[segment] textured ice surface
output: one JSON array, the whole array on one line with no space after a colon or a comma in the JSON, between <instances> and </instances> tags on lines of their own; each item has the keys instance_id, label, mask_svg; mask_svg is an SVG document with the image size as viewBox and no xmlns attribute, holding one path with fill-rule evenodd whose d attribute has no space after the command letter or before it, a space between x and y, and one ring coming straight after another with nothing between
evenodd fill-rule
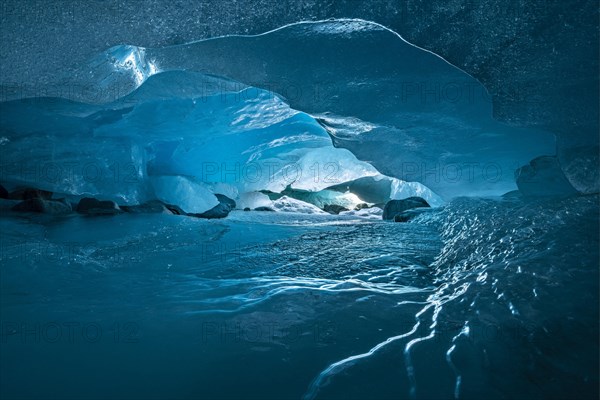
<instances>
[{"instance_id":1,"label":"textured ice surface","mask_svg":"<svg viewBox=\"0 0 600 400\"><path fill-rule=\"evenodd\" d=\"M182 208L185 212L192 213L202 213L216 206L219 202L210 189L204 185L182 176L152 176L151 181L154 192L156 198L168 204L173 204Z\"/></svg>"},{"instance_id":2,"label":"textured ice surface","mask_svg":"<svg viewBox=\"0 0 600 400\"><path fill-rule=\"evenodd\" d=\"M195 168L194 161L215 153L213 149L220 146L218 162L224 159L243 162L240 151L244 145L244 156L268 161L273 148L304 141L302 147L323 147L326 139L310 115L317 117L337 147L347 148L357 157L372 164L380 173L408 181L419 181L446 198L458 195L496 195L514 189L514 170L538 155L554 155L554 137L550 133L512 128L496 123L492 118L491 102L483 86L473 78L431 53L410 45L395 33L379 25L359 20L338 20L291 25L259 36L222 37L178 46L146 49L128 45L111 48L68 77L70 84L89 89L72 94L75 99L104 105L99 118L101 125L93 128L95 136L141 136L168 141L167 148L179 139L183 145L174 150L172 158L180 161L178 169ZM178 69L229 78L223 83L213 79L203 83L185 84L180 74L171 75L178 89L169 89L169 84L155 83L141 94L124 95L137 88L156 73ZM327 162L317 153L288 151L288 160L299 163L303 170L318 158L324 166ZM206 146L185 150L192 133L206 137ZM241 133L255 130L254 139L262 135L259 146L250 147ZM296 185L303 188L319 189L319 185L310 185L305 173ZM273 131L282 129L282 123L295 128L275 137ZM349 157L337 157L345 172L356 170L343 164ZM283 171L274 171L278 177L271 186L281 186ZM206 94L200 102L197 95L189 94L201 87ZM159 163L172 154L156 155L155 163ZM232 80L240 82L238 91L232 91ZM160 92L161 102L149 100ZM359 177L345 176L342 181ZM127 113L126 105L135 107Z\"/></svg>"},{"instance_id":3,"label":"textured ice surface","mask_svg":"<svg viewBox=\"0 0 600 400\"><path fill-rule=\"evenodd\" d=\"M345 216L354 216L378 220L382 219L383 209L376 207L372 207L370 208L365 208L358 210L354 210L344 211L340 212L340 215Z\"/></svg>"},{"instance_id":4,"label":"textured ice surface","mask_svg":"<svg viewBox=\"0 0 600 400\"><path fill-rule=\"evenodd\" d=\"M0 220L2 239L0 293L3 329L0 396L38 398L51 391L65 398L240 398L249 396L259 398L409 398L475 398L570 398L576 385L579 398L598 398L598 196L582 196L559 201L497 201L457 198L439 210L402 225L344 215L233 211L225 220L210 221L165 214L124 214L109 218L68 217L48 219L3 216ZM89 372L100 368L102 379ZM103 335L95 341L98 326Z\"/></svg>"},{"instance_id":5,"label":"textured ice surface","mask_svg":"<svg viewBox=\"0 0 600 400\"><path fill-rule=\"evenodd\" d=\"M563 173L571 185L580 192L586 194L597 193L600 189L600 151L598 146L583 145L581 143L559 146L559 160Z\"/></svg>"},{"instance_id":6,"label":"textured ice surface","mask_svg":"<svg viewBox=\"0 0 600 400\"><path fill-rule=\"evenodd\" d=\"M142 8L136 0L111 0L84 4L75 0L48 5L45 0L5 0L3 6L0 47L3 57L0 76L3 97L12 98L23 96L57 95L86 89L72 85L60 86L63 73L83 64L89 57L112 46L127 43L151 48L180 44L200 39L232 34L259 34L295 21L347 17L356 17L378 22L396 31L409 41L438 54L474 76L485 85L493 97L495 118L522 126L539 126L560 136L559 155L561 166L571 165L572 184L590 191L598 191L598 180L574 170L598 171L598 31L597 2L588 0L577 1L577 6L564 2L514 0L509 7L501 0L459 0L442 4L412 0L400 3L390 0L359 0L348 2L314 0L269 2L268 6L258 7L250 0L240 0L228 3L212 0L198 4L149 0ZM578 146L593 147L596 157L580 156L570 151ZM563 150L575 158L562 158Z\"/></svg>"},{"instance_id":7,"label":"textured ice surface","mask_svg":"<svg viewBox=\"0 0 600 400\"><path fill-rule=\"evenodd\" d=\"M335 185L329 187L328 190L344 193L352 193L365 202L376 204L385 203L391 199L402 199L413 196L418 196L424 198L431 206L436 207L442 205L443 201L440 197L418 182L406 182L379 174L378 175L362 177L351 181Z\"/></svg>"},{"instance_id":8,"label":"textured ice surface","mask_svg":"<svg viewBox=\"0 0 600 400\"><path fill-rule=\"evenodd\" d=\"M2 181L14 185L25 185L77 196L90 195L114 200L122 203L133 204L155 198L180 206L187 212L204 212L217 202L209 192L224 194L234 199L243 194L265 189L280 193L289 185L295 189L318 191L335 184L381 174L370 164L359 160L348 150L334 147L325 129L310 115L293 109L277 94L212 76L194 72L173 71L153 75L140 81L141 86L128 95L102 105L93 105L52 98L30 99L3 103L0 124L3 135L0 151L2 155ZM404 189L409 193L436 196L420 184L410 184ZM348 199L349 194L338 193L339 200L352 206L364 201L357 198Z\"/></svg>"},{"instance_id":9,"label":"textured ice surface","mask_svg":"<svg viewBox=\"0 0 600 400\"><path fill-rule=\"evenodd\" d=\"M169 215L126 215L96 219L74 216L58 219L2 218L0 301L2 309L1 398L40 398L52 393L57 397L206 398L228 397L285 398L541 398L598 397L598 196L586 196L554 202L493 201L457 198L441 211L406 224L387 224L347 215L235 212L223 221L203 221ZM576 4L520 1L507 13L503 3L486 1L441 5L431 2L403 2L403 11L419 8L418 17L401 21L457 54L503 91L502 82L517 82L536 95L514 103L512 120L526 119L525 124L559 120L563 126L580 127L581 117L597 125L597 94L589 101L585 71L591 70L597 83L597 59L585 64L597 50L597 3L589 0ZM135 201L150 193L153 176L182 166L174 162L186 147L163 139L183 134L176 129L135 133L118 124L143 101L165 100L165 112L181 118L168 104L171 98L194 100L202 87L183 74L176 80L159 85L162 95L149 84L162 82L151 78L124 104L96 107L40 101L3 107L0 142L15 167L24 159L26 168L8 173L26 183L74 184L73 192L107 193ZM71 36L105 47L125 30L148 32L122 42L145 45L152 35L170 43L182 41L168 36L175 28L158 17L149 28L148 8L134 1L116 12L138 22L117 24L94 17L86 34ZM558 155L569 183L586 192L597 186L597 155L592 148L567 141ZM116 64L128 78L119 97L159 66L152 60L141 62L149 53L123 46ZM357 135L378 134L378 124L355 115L317 114L347 144ZM0 45L13 44L31 67L9 71L24 76L34 68L60 70L45 53L33 51L17 34ZM49 159L56 163L86 161L72 169L83 178L55 181L59 170L46 168ZM351 189L379 197L393 188L367 179L350 182ZM329 37L369 34L368 24L351 28L347 25L316 29ZM41 16L29 10L31 2L21 2L27 13L1 29L2 38L16 26L29 26ZM181 27L221 25L182 11ZM206 182L213 192L237 193L236 182ZM388 164L381 149L389 145L387 139L364 151L382 164ZM86 335L69 336L71 326L79 333L83 325L103 334L96 342ZM58 41L47 30L30 29L41 44ZM98 138L91 133L96 126L118 126L115 137L108 129ZM160 107L149 106L138 118L150 121ZM206 96L222 93L210 85L222 80L207 77ZM249 86L228 81L226 92L240 92ZM504 30L497 19L513 21L522 29ZM53 24L53 34L79 24L77 17L73 24ZM474 30L475 46L463 40L465 30ZM60 21L73 12L58 2ZM277 2L263 8L265 13L287 7ZM110 173L110 180L95 178L96 168ZM388 9L370 1L366 7L397 11L396 2ZM302 13L319 12L310 1ZM62 336L50 343L58 324ZM429 179L436 179L436 170L427 168ZM260 203L265 197L251 195L248 199ZM188 11L188 7L176 1L172 6ZM255 28L253 18L239 22ZM368 142L360 141L355 146L358 153ZM152 166L147 170L130 168L134 165ZM335 2L353 8L357 2ZM545 40L548 36L561 38L554 43ZM504 98L515 98L509 87ZM590 35L589 18L596 21ZM393 189L402 197L404 186ZM40 159L32 164L27 154ZM19 123L11 125L12 112Z\"/></svg>"},{"instance_id":10,"label":"textured ice surface","mask_svg":"<svg viewBox=\"0 0 600 400\"><path fill-rule=\"evenodd\" d=\"M241 195L238 200L238 208L243 209L248 208L253 209L257 207L271 207L272 203L268 196L262 193L256 192L248 192Z\"/></svg>"},{"instance_id":11,"label":"textured ice surface","mask_svg":"<svg viewBox=\"0 0 600 400\"><path fill-rule=\"evenodd\" d=\"M311 204L292 198L285 196L273 201L273 208L277 211L286 212L290 212L308 214L325 214L325 212L319 208Z\"/></svg>"}]
</instances>

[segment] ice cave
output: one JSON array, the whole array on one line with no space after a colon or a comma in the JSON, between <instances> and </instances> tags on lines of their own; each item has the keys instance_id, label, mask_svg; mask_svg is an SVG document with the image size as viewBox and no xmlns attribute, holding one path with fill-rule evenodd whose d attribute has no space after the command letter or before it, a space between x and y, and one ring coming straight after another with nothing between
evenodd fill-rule
<instances>
[{"instance_id":1,"label":"ice cave","mask_svg":"<svg viewBox=\"0 0 600 400\"><path fill-rule=\"evenodd\" d=\"M593 1L390 1L218 1L112 0L100 2L6 0L1 11L0 74L0 398L9 399L596 399L599 395L599 264L598 3Z\"/></svg>"}]
</instances>

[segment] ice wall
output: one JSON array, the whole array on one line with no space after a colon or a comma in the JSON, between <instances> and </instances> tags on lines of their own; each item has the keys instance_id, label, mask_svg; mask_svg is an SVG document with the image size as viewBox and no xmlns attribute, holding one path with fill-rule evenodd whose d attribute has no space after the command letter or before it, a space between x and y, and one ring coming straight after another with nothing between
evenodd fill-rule
<instances>
[{"instance_id":1,"label":"ice wall","mask_svg":"<svg viewBox=\"0 0 600 400\"><path fill-rule=\"evenodd\" d=\"M259 190L280 192L287 188L315 192L340 183L381 174L370 164L359 160L348 150L334 147L325 129L312 117L291 107L276 94L232 81L189 71L173 71L153 74L139 81L140 86L128 95L104 104L77 103L55 98L36 98L3 103L0 115L2 170L2 183L17 186L31 186L70 196L90 196L114 200L122 204L135 204L154 199L177 205L187 212L202 213L218 203L213 193L225 194L231 198L246 199ZM406 186L410 195L422 192L424 196L436 197L427 189L419 184ZM396 185L402 186L402 182L392 178ZM352 206L366 200L356 199Z\"/></svg>"},{"instance_id":2,"label":"ice wall","mask_svg":"<svg viewBox=\"0 0 600 400\"><path fill-rule=\"evenodd\" d=\"M571 184L587 192L598 190L598 3L592 0L557 1L537 0L515 0L509 4L502 0L460 0L449 2L410 0L357 0L353 1L321 0L261 2L251 0L190 2L148 0L142 8L137 0L110 0L99 2L68 0L50 4L43 0L6 0L2 5L0 39L0 82L4 99L26 95L57 94L64 89L59 86L60 74L82 64L95 54L109 47L125 43L148 47L160 47L228 34L257 34L300 20L320 20L330 18L356 17L377 22L389 27L411 42L433 51L474 76L486 86L493 98L495 118L521 126L537 126L559 136L559 161ZM70 84L67 90L78 90Z\"/></svg>"},{"instance_id":3,"label":"ice wall","mask_svg":"<svg viewBox=\"0 0 600 400\"><path fill-rule=\"evenodd\" d=\"M377 24L359 20L337 20L294 24L259 36L230 36L163 48L147 49L130 46L119 46L97 56L91 62L67 77L79 87L87 87L90 91L77 93L78 100L101 103L108 101L139 85L158 71L188 70L220 76L277 93L294 108L317 118L330 135L335 146L348 149L361 160L367 161L382 173L406 181L419 181L446 198L461 195L497 195L515 188L514 171L538 155L555 155L555 138L550 132L508 127L493 120L491 101L484 87L472 77L433 54L409 44L395 33Z\"/></svg>"}]
</instances>

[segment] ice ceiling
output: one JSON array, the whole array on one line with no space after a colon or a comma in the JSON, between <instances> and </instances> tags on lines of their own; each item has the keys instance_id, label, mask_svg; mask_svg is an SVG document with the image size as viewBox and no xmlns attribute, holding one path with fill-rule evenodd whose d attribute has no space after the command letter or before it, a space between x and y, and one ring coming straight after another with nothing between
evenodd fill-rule
<instances>
[{"instance_id":1,"label":"ice ceiling","mask_svg":"<svg viewBox=\"0 0 600 400\"><path fill-rule=\"evenodd\" d=\"M514 171L535 157L555 154L555 137L551 132L506 126L493 120L491 101L484 87L475 79L434 54L405 42L399 35L375 23L346 19L292 24L258 36L230 36L159 48L143 48L130 45L116 46L94 57L89 63L64 76L62 88L56 95L77 101L39 99L4 103L0 122L4 134L2 148L4 163L29 170L36 169L35 160L53 160L61 170L47 189L65 193L102 195L130 202L143 201L158 192L167 192L191 177L189 193L233 191L237 194L260 189L280 190L290 183L296 189L321 190L332 185L364 177L385 175L402 180L420 182L445 199L460 195L498 195L516 188ZM62 177L65 164L113 171L127 165L130 182L86 179L75 180ZM8 178L26 183L22 171L8 171ZM214 187L226 183L227 189ZM413 186L418 193L424 188Z\"/></svg>"}]
</instances>

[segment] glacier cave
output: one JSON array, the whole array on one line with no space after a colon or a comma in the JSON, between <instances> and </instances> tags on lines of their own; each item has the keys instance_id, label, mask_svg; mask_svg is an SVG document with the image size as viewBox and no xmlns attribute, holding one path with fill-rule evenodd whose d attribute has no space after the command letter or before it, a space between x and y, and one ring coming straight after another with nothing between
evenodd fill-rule
<instances>
[{"instance_id":1,"label":"glacier cave","mask_svg":"<svg viewBox=\"0 0 600 400\"><path fill-rule=\"evenodd\" d=\"M394 1L185 2L110 0L106 2L7 0L2 9L0 81L0 398L11 399L304 399L599 398L599 295L598 4L591 1L440 2Z\"/></svg>"}]
</instances>

